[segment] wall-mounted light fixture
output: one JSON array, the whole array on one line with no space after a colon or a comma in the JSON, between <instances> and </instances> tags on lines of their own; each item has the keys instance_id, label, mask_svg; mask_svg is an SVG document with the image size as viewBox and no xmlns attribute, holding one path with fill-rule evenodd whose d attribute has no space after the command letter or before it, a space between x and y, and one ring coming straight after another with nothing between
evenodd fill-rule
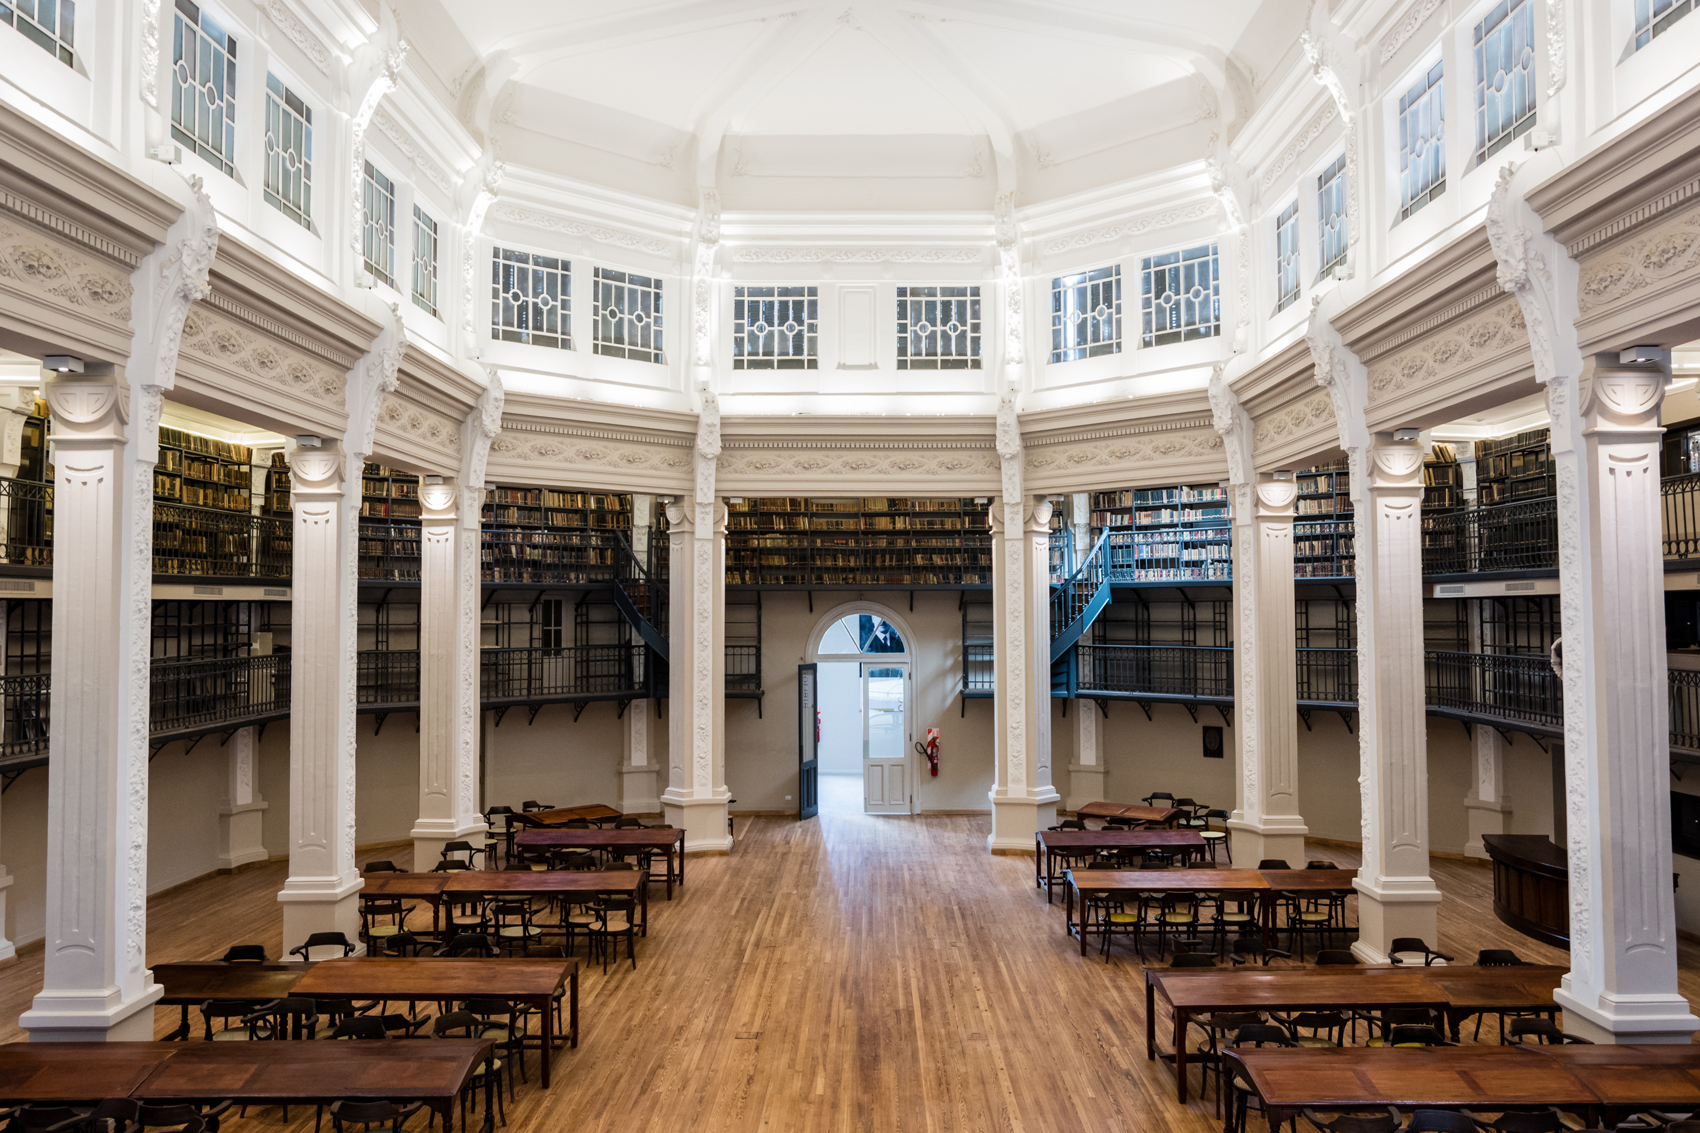
<instances>
[{"instance_id":1,"label":"wall-mounted light fixture","mask_svg":"<svg viewBox=\"0 0 1700 1133\"><path fill-rule=\"evenodd\" d=\"M58 373L84 373L84 365L82 359L69 355L48 355L43 358L42 363L44 369Z\"/></svg>"},{"instance_id":2,"label":"wall-mounted light fixture","mask_svg":"<svg viewBox=\"0 0 1700 1133\"><path fill-rule=\"evenodd\" d=\"M1410 427L1394 429L1393 434L1394 440L1404 442L1417 440L1420 435L1420 429Z\"/></svg>"},{"instance_id":3,"label":"wall-mounted light fixture","mask_svg":"<svg viewBox=\"0 0 1700 1133\"><path fill-rule=\"evenodd\" d=\"M318 435L302 434L295 437L297 448L304 449L319 449L322 445L321 439Z\"/></svg>"}]
</instances>

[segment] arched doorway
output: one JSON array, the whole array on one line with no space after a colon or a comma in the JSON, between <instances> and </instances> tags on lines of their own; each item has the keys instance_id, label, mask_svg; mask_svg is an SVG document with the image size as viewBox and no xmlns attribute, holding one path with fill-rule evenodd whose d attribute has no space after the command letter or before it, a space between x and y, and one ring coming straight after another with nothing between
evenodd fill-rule
<instances>
[{"instance_id":1,"label":"arched doorway","mask_svg":"<svg viewBox=\"0 0 1700 1133\"><path fill-rule=\"evenodd\" d=\"M824 615L811 636L808 654L814 674L814 704L818 729L818 764L821 806L826 810L855 811L858 796L862 813L911 813L913 809L911 631L893 611L873 603L843 604Z\"/></svg>"}]
</instances>

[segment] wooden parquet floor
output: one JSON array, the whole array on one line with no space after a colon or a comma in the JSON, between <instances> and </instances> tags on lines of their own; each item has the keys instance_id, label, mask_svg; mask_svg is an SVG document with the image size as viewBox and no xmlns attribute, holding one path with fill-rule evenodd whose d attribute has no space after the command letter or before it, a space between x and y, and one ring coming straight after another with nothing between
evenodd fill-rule
<instances>
[{"instance_id":1,"label":"wooden parquet floor","mask_svg":"<svg viewBox=\"0 0 1700 1133\"><path fill-rule=\"evenodd\" d=\"M1031 859L987 855L988 817L908 818L824 814L817 820L741 819L737 847L729 857L690 860L687 889L651 903L651 936L639 944L638 965L589 970L582 983L582 1045L556 1054L556 1083L549 1092L522 1083L508 1125L521 1133L561 1130L893 1131L1208 1130L1220 1128L1208 1101L1177 1107L1170 1072L1143 1058L1143 986L1137 961L1119 947L1108 966L1094 953L1084 961L1063 930L1063 912L1032 887ZM280 864L197 882L150 902L150 962L217 957L232 942L262 942L275 954L280 945ZM1519 937L1492 918L1485 867L1436 861L1436 878L1445 893L1439 946L1466 961L1481 947L1512 947L1530 961L1564 962L1562 954ZM22 1037L14 1022L40 984L39 945L0 975L0 1041ZM313 1115L268 1108L227 1124L232 1133L307 1133ZM1693 1001L1700 992L1700 949L1683 944L1683 988ZM1356 866L1353 853L1318 845L1310 855ZM161 1035L176 1022L173 1008L155 1011ZM379 852L404 864L407 851Z\"/></svg>"}]
</instances>

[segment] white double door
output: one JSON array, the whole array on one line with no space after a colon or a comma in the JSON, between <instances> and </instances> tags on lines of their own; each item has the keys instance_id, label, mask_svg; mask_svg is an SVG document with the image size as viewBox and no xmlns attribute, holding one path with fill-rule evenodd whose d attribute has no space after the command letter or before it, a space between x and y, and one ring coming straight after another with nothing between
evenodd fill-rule
<instances>
[{"instance_id":1,"label":"white double door","mask_svg":"<svg viewBox=\"0 0 1700 1133\"><path fill-rule=\"evenodd\" d=\"M864 805L865 813L910 813L912 786L910 772L907 708L909 673L906 663L861 663Z\"/></svg>"}]
</instances>

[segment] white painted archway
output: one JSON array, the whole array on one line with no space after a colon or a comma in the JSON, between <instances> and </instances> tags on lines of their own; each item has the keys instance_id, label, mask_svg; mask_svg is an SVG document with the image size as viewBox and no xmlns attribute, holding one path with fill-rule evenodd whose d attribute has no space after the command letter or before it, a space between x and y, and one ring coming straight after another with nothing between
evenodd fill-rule
<instances>
[{"instance_id":1,"label":"white painted archway","mask_svg":"<svg viewBox=\"0 0 1700 1133\"><path fill-rule=\"evenodd\" d=\"M854 600L823 612L809 637L806 657L818 664L817 701L826 730L822 738L820 772L829 776L854 770L860 775L864 813L913 813L915 792L913 660L917 651L912 627L894 610L879 603ZM875 618L889 625L903 643L900 652L847 651L827 637L842 623L859 615ZM881 743L875 726L893 704L900 704L902 724L893 749L890 730ZM856 724L848 736L842 729L853 713ZM832 780L846 790L850 784L842 777ZM874 665L897 673L869 671ZM882 710L873 707L882 698L886 707ZM902 682L894 690L892 677Z\"/></svg>"}]
</instances>

